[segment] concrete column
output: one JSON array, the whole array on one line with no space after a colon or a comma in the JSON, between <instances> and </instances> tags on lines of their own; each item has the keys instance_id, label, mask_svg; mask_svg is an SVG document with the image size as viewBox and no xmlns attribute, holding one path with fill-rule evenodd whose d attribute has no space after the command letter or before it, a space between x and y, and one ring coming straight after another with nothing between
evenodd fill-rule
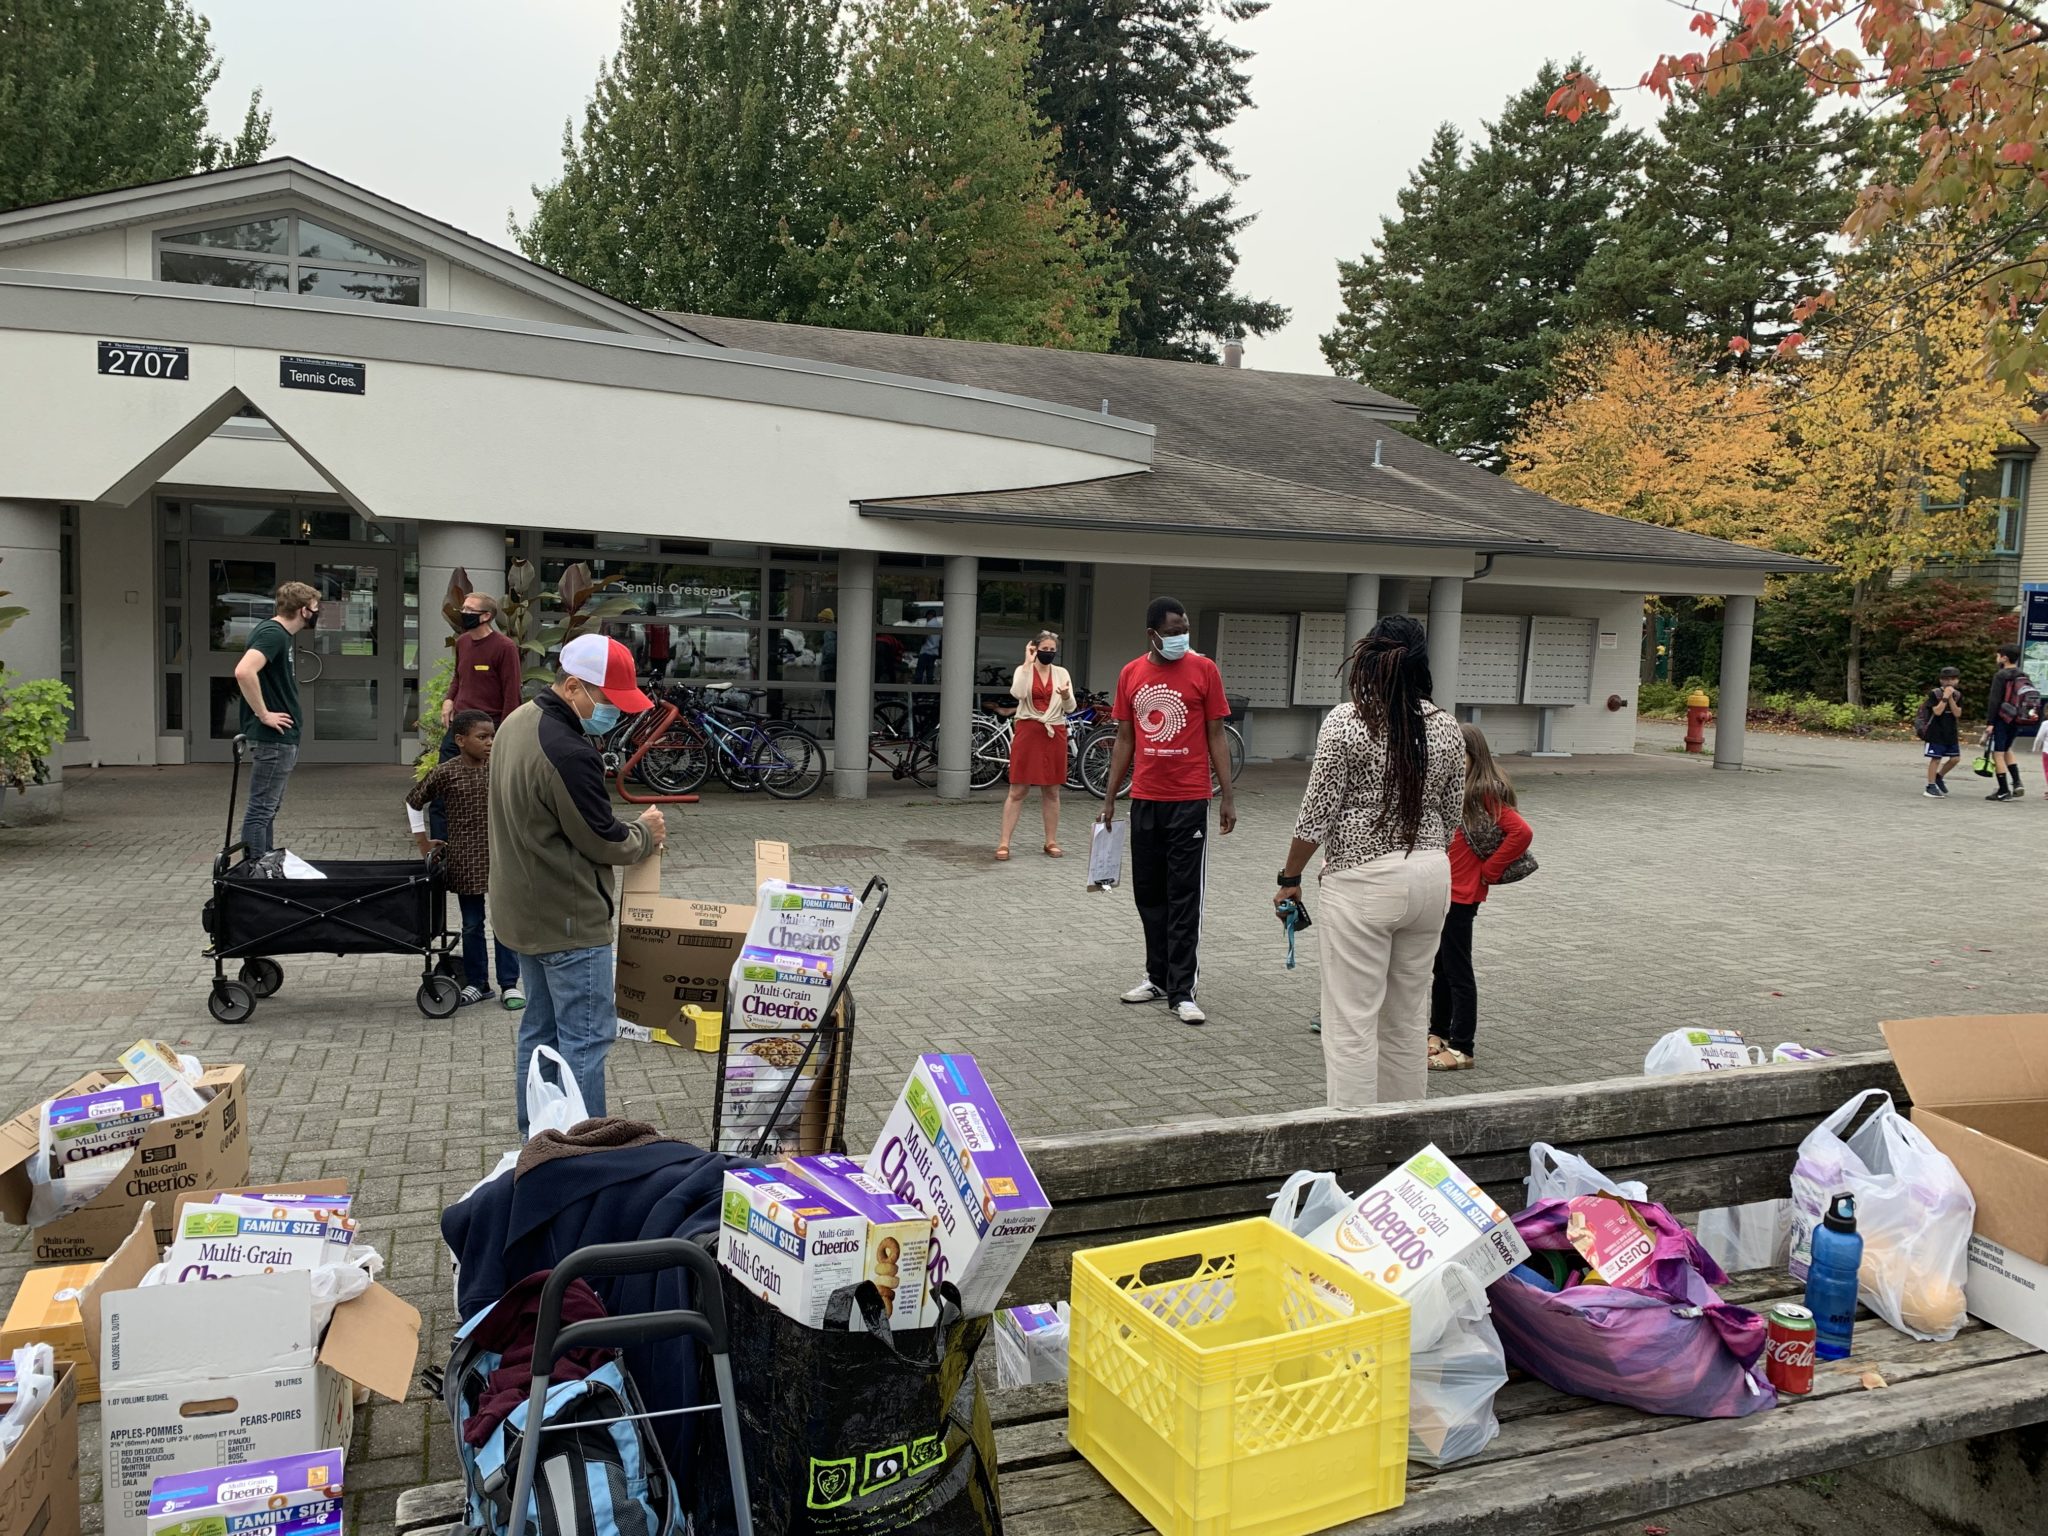
<instances>
[{"instance_id":1,"label":"concrete column","mask_svg":"<svg viewBox=\"0 0 2048 1536\"><path fill-rule=\"evenodd\" d=\"M1434 684L1433 700L1439 708L1449 712L1455 712L1458 686L1458 661L1461 639L1464 577L1435 577L1430 584L1427 636L1429 662Z\"/></svg>"},{"instance_id":2,"label":"concrete column","mask_svg":"<svg viewBox=\"0 0 2048 1536\"><path fill-rule=\"evenodd\" d=\"M79 584L78 637L83 740L69 747L70 761L105 765L156 765L161 689L153 499L146 497L128 507L88 505L79 509L76 558L92 578ZM7 566L0 566L0 587L11 587Z\"/></svg>"},{"instance_id":3,"label":"concrete column","mask_svg":"<svg viewBox=\"0 0 2048 1536\"><path fill-rule=\"evenodd\" d=\"M951 556L946 559L943 583L944 600L940 684L940 724L937 792L941 798L966 799L970 792L970 763L976 668L976 631L978 615L978 559L974 556Z\"/></svg>"},{"instance_id":4,"label":"concrete column","mask_svg":"<svg viewBox=\"0 0 2048 1536\"><path fill-rule=\"evenodd\" d=\"M1377 610L1380 617L1408 613L1409 581L1407 577L1397 576L1380 577Z\"/></svg>"},{"instance_id":5,"label":"concrete column","mask_svg":"<svg viewBox=\"0 0 2048 1536\"><path fill-rule=\"evenodd\" d=\"M1755 597L1730 595L1724 601L1721 679L1716 714L1714 768L1740 771L1743 765L1747 705L1756 605Z\"/></svg>"},{"instance_id":6,"label":"concrete column","mask_svg":"<svg viewBox=\"0 0 2048 1536\"><path fill-rule=\"evenodd\" d=\"M1383 579L1369 574L1352 574L1347 577L1345 647L1348 655L1369 632L1379 617L1381 589L1384 584Z\"/></svg>"},{"instance_id":7,"label":"concrete column","mask_svg":"<svg viewBox=\"0 0 2048 1536\"><path fill-rule=\"evenodd\" d=\"M876 555L871 551L845 550L840 554L836 608L837 648L833 793L837 798L864 799L868 794L867 743L873 728L874 699L873 684Z\"/></svg>"},{"instance_id":8,"label":"concrete column","mask_svg":"<svg viewBox=\"0 0 2048 1536\"><path fill-rule=\"evenodd\" d=\"M418 531L418 559L419 643L416 661L420 697L424 701L428 679L452 650L445 643L451 633L441 610L455 568L464 569L473 591L503 598L508 555L503 527L422 520ZM403 749L400 760L409 760L418 747Z\"/></svg>"},{"instance_id":9,"label":"concrete column","mask_svg":"<svg viewBox=\"0 0 2048 1536\"><path fill-rule=\"evenodd\" d=\"M1098 692L1112 692L1123 667L1147 649L1144 618L1151 596L1152 567L1148 566L1099 564L1095 567L1088 627L1088 671L1085 681L1076 684Z\"/></svg>"},{"instance_id":10,"label":"concrete column","mask_svg":"<svg viewBox=\"0 0 2048 1536\"><path fill-rule=\"evenodd\" d=\"M58 678L61 672L61 524L59 507L52 503L0 500L0 588L8 592L0 605L28 610L0 634L0 665L21 681ZM31 789L27 800L38 802L31 807L12 791L0 790L7 803L0 807L11 824L55 818L61 789ZM63 747L60 743L48 759L48 775L52 785L61 784Z\"/></svg>"}]
</instances>

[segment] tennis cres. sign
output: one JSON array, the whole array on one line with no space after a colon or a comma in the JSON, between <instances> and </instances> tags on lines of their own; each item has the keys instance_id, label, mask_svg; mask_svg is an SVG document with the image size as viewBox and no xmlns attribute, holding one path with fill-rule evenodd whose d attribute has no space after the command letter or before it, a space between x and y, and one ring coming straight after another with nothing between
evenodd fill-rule
<instances>
[{"instance_id":1,"label":"tennis cres. sign","mask_svg":"<svg viewBox=\"0 0 2048 1536\"><path fill-rule=\"evenodd\" d=\"M366 363L320 359L284 355L280 357L279 386L287 388L359 395L366 394Z\"/></svg>"}]
</instances>

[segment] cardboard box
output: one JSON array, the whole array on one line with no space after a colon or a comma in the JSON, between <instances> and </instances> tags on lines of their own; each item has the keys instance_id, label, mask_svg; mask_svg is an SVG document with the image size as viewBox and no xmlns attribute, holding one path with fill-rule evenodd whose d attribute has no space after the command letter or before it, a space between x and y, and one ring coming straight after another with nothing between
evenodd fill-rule
<instances>
[{"instance_id":1,"label":"cardboard box","mask_svg":"<svg viewBox=\"0 0 2048 1536\"><path fill-rule=\"evenodd\" d=\"M60 1360L53 1392L37 1411L11 1453L0 1464L0 1536L78 1536L80 1528L80 1475L77 1368Z\"/></svg>"},{"instance_id":2,"label":"cardboard box","mask_svg":"<svg viewBox=\"0 0 2048 1536\"><path fill-rule=\"evenodd\" d=\"M84 1310L100 1368L105 1536L144 1536L149 1495L161 1475L348 1446L358 1386L395 1402L406 1397L418 1353L421 1318L416 1309L379 1284L337 1308L324 1338L314 1340L310 1275L302 1270L136 1289L138 1281L157 1260L154 1209L145 1205L129 1235L85 1295Z\"/></svg>"},{"instance_id":3,"label":"cardboard box","mask_svg":"<svg viewBox=\"0 0 2048 1536\"><path fill-rule=\"evenodd\" d=\"M247 1075L242 1064L210 1065L201 1083L213 1096L198 1115L160 1119L149 1124L117 1177L94 1201L34 1230L34 1260L39 1263L69 1263L110 1257L128 1239L141 1208L154 1201L159 1223L158 1247L169 1245L172 1201L179 1193L237 1186L249 1177L250 1152L246 1111ZM27 1164L39 1154L39 1102L0 1127L0 1218L18 1225L25 1221L31 1196ZM114 1074L94 1071L62 1091L64 1096L94 1092L114 1082Z\"/></svg>"},{"instance_id":4,"label":"cardboard box","mask_svg":"<svg viewBox=\"0 0 2048 1536\"><path fill-rule=\"evenodd\" d=\"M1344 1211L1310 1233L1307 1240L1405 1299L1452 1261L1462 1265L1479 1287L1486 1287L1530 1256L1510 1217L1432 1143L1361 1195Z\"/></svg>"},{"instance_id":5,"label":"cardboard box","mask_svg":"<svg viewBox=\"0 0 2048 1536\"><path fill-rule=\"evenodd\" d=\"M755 885L744 904L663 896L660 889L661 860L659 854L626 869L622 886L616 959L615 1004L619 1019L635 1028L628 1036L686 1048L694 1047L694 1038L681 1029L680 1008L690 1002L712 1012L724 1013L728 978L755 918L753 895L763 882L789 879L788 844L759 840L755 845Z\"/></svg>"},{"instance_id":6,"label":"cardboard box","mask_svg":"<svg viewBox=\"0 0 2048 1536\"><path fill-rule=\"evenodd\" d=\"M2048 1350L2048 1265L2040 1264L1981 1235L1973 1235L1969 1245L1965 1287L1967 1311L1986 1323L2041 1349Z\"/></svg>"},{"instance_id":7,"label":"cardboard box","mask_svg":"<svg viewBox=\"0 0 2048 1536\"><path fill-rule=\"evenodd\" d=\"M938 1320L937 1286L949 1280L959 1289L967 1316L991 1315L1050 1212L1049 1203L971 1055L930 1053L919 1057L867 1160L866 1170L934 1219L925 1313L927 1324Z\"/></svg>"},{"instance_id":8,"label":"cardboard box","mask_svg":"<svg viewBox=\"0 0 2048 1536\"><path fill-rule=\"evenodd\" d=\"M77 1391L80 1402L98 1401L98 1377L95 1357L87 1342L82 1312L83 1294L103 1267L97 1263L31 1269L24 1277L0 1328L0 1358L9 1358L16 1349L36 1343L49 1344L59 1361L71 1364L77 1370Z\"/></svg>"},{"instance_id":9,"label":"cardboard box","mask_svg":"<svg viewBox=\"0 0 2048 1536\"><path fill-rule=\"evenodd\" d=\"M1910 1120L1954 1163L1976 1201L1975 1232L2036 1264L2048 1264L2048 1014L1915 1019L1885 1022L1881 1027L1912 1102Z\"/></svg>"}]
</instances>

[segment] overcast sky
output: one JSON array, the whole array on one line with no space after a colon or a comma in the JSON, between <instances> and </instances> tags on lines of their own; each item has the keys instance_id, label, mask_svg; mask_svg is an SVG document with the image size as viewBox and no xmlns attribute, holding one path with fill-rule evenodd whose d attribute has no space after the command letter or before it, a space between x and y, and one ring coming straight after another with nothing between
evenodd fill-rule
<instances>
[{"instance_id":1,"label":"overcast sky","mask_svg":"<svg viewBox=\"0 0 2048 1536\"><path fill-rule=\"evenodd\" d=\"M1440 120L1474 132L1546 59L1582 54L1613 84L1636 79L1658 51L1685 47L1684 12L1667 0L1276 0L1267 14L1234 30L1256 54L1250 66L1255 107L1231 131L1243 205L1259 216L1240 241L1242 287L1293 307L1290 326L1247 347L1248 367L1324 372L1317 340L1338 312L1335 261L1365 250ZM564 120L580 116L600 61L617 43L618 0L360 0L343 10L261 0L198 0L225 66L213 101L217 131L233 129L250 90L260 85L273 112L274 147L483 237L509 245L507 218L531 213L531 185L557 174ZM1655 120L1656 104L1630 92L1619 97L1626 117L1641 126Z\"/></svg>"}]
</instances>

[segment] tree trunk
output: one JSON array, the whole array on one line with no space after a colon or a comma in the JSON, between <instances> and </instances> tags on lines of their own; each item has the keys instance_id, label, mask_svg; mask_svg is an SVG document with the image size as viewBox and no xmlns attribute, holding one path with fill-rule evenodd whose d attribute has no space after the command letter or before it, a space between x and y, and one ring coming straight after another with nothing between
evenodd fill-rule
<instances>
[{"instance_id":1,"label":"tree trunk","mask_svg":"<svg viewBox=\"0 0 2048 1536\"><path fill-rule=\"evenodd\" d=\"M1846 701L1853 706L1860 706L1862 702L1861 654L1863 635L1864 594L1860 583L1853 590L1848 622L1848 635L1845 686Z\"/></svg>"}]
</instances>

